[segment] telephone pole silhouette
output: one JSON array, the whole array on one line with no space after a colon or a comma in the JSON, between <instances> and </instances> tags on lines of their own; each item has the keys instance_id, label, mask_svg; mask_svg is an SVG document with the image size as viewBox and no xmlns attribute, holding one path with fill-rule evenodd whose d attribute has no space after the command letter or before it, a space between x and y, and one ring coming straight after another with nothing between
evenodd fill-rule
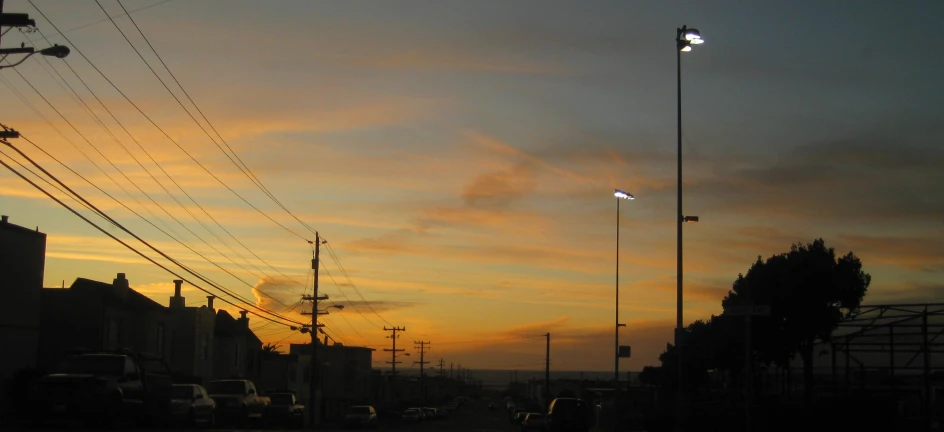
<instances>
[{"instance_id":1,"label":"telephone pole silhouette","mask_svg":"<svg viewBox=\"0 0 944 432\"><path fill-rule=\"evenodd\" d=\"M424 365L431 362L425 361L425 353L427 352L430 342L419 341L419 342L414 341L414 349L418 349L420 354L420 361L414 361L414 364L420 364L420 373L421 399L424 407L426 404L426 391Z\"/></svg>"},{"instance_id":2,"label":"telephone pole silhouette","mask_svg":"<svg viewBox=\"0 0 944 432\"><path fill-rule=\"evenodd\" d=\"M545 371L545 408L550 402L550 397L551 393L550 388L550 333L546 333L544 336L546 337L546 348Z\"/></svg>"},{"instance_id":3,"label":"telephone pole silhouette","mask_svg":"<svg viewBox=\"0 0 944 432\"><path fill-rule=\"evenodd\" d=\"M385 326L382 330L392 332L391 336L387 337L392 339L392 349L384 349L385 352L391 352L391 361L386 362L392 365L391 375L396 375L396 365L401 362L396 360L398 352L402 352L406 350L402 349L396 349L396 342L398 338L397 331L406 331L405 327L398 327L388 328Z\"/></svg>"},{"instance_id":4,"label":"telephone pole silhouette","mask_svg":"<svg viewBox=\"0 0 944 432\"><path fill-rule=\"evenodd\" d=\"M311 326L308 330L311 336L311 345L312 351L310 363L309 398L309 421L312 426L319 424L320 416L320 406L317 399L317 391L320 379L317 356L318 334L318 329L324 325L318 323L318 316L321 314L318 308L319 301L328 299L327 295L319 296L319 281L320 245L324 242L316 232L316 239L314 242L308 241L314 246L313 257L311 261L314 276L313 287L313 296L302 296L303 301L309 301L312 303L311 310L312 322Z\"/></svg>"},{"instance_id":5,"label":"telephone pole silhouette","mask_svg":"<svg viewBox=\"0 0 944 432\"><path fill-rule=\"evenodd\" d=\"M442 377L444 374L444 360L441 358L439 361L439 368L440 368L439 372L439 376Z\"/></svg>"}]
</instances>

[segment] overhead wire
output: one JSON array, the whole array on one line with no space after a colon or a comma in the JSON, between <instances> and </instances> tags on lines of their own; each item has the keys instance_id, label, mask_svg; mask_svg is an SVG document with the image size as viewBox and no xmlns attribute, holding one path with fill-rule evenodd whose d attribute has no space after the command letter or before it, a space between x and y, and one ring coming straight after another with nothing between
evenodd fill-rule
<instances>
[{"instance_id":1,"label":"overhead wire","mask_svg":"<svg viewBox=\"0 0 944 432\"><path fill-rule=\"evenodd\" d=\"M213 293L155 260L101 227L31 180L1 159L0 164L25 181L61 206L104 234L141 257L164 270L174 276L184 281L207 294L214 295ZM284 325L289 325L277 320L250 310L248 312L262 319L278 322ZM220 301L235 307L240 307L224 297L220 297Z\"/></svg>"},{"instance_id":2,"label":"overhead wire","mask_svg":"<svg viewBox=\"0 0 944 432\"><path fill-rule=\"evenodd\" d=\"M197 235L168 211L146 192L100 150L69 120L24 76L18 70L14 69L17 74L39 96L91 147L138 190L148 198L152 203L217 252L225 257L227 256ZM252 286L231 272L222 267L188 245L176 238L159 227L101 188L47 152L38 145L21 134L23 139L66 168L74 174L78 176L135 215L143 220L156 229L213 265L247 285ZM59 129L54 127L56 131L94 166L137 203L155 219L161 221L149 208L142 203L73 142L66 137ZM50 120L39 112L27 99L8 82L3 78L3 83L9 88L25 103L46 122L52 124ZM6 144L18 152L23 153L8 143ZM209 227L204 226L209 232Z\"/></svg>"},{"instance_id":3,"label":"overhead wire","mask_svg":"<svg viewBox=\"0 0 944 432\"><path fill-rule=\"evenodd\" d=\"M10 143L6 140L0 140L0 142L13 150L48 177L65 189L74 197L93 209L93 211L101 217L126 233L130 235L143 244L169 261L200 280L256 309L290 322L296 322L276 314L249 301L243 298L214 282L182 263L166 254L137 235L94 205L60 180L15 146Z\"/></svg>"},{"instance_id":4,"label":"overhead wire","mask_svg":"<svg viewBox=\"0 0 944 432\"><path fill-rule=\"evenodd\" d=\"M68 88L67 93L71 92L70 94L77 103L84 107L86 111L106 132L135 162L140 167L145 171L151 179L189 215L206 230L218 240L235 255L264 275L270 280L276 280L251 263L225 242L208 227L197 218L190 209L177 199L153 174L117 137L105 124L103 120L94 112L88 104L58 71L50 63L49 65L62 82ZM238 263L197 234L159 203L149 194L142 189L137 183L129 179L134 186L147 197L151 202L168 216L188 231L196 238L209 247L225 259L243 270L259 279L264 277L254 273L243 265ZM125 132L147 155L156 166L186 195L190 198L192 202L206 212L189 194L165 171L161 165L157 163L151 155L134 137L114 115L111 111L72 68L67 64L74 74L105 110L112 118ZM149 211L153 218L164 224L166 228L171 231L179 237L183 237L179 233L164 222L164 220L158 217ZM226 272L241 282L250 286L252 285L232 273ZM111 162L109 158L100 152L99 153L127 178L129 178ZM30 82L20 75L27 83L32 88L42 97L42 96ZM181 241L169 235L168 236L179 242ZM201 254L203 258L209 260Z\"/></svg>"},{"instance_id":5,"label":"overhead wire","mask_svg":"<svg viewBox=\"0 0 944 432\"><path fill-rule=\"evenodd\" d=\"M306 237L299 234L277 221L271 216L253 204L226 183L210 170L191 153L184 148L137 105L109 78L64 34L57 27L35 4L32 0L27 0L31 5L69 44L73 50L89 63L90 66L107 82L133 107L151 124L156 128L170 141L204 171L212 177L220 184L243 202L286 231L302 240L309 241Z\"/></svg>"},{"instance_id":6,"label":"overhead wire","mask_svg":"<svg viewBox=\"0 0 944 432\"><path fill-rule=\"evenodd\" d=\"M168 173L118 119L91 88L87 83L64 58L63 61L74 75L119 126L132 140L176 187L218 227L244 249L264 264L289 281L301 284L297 280L285 274L273 266L248 247L227 229L186 191L173 176ZM211 230L171 193L117 138L114 134L107 131L132 158L173 200L222 244L235 255L264 275L269 280L279 285L278 278L273 277L252 263L241 254L237 252L226 242L221 239L215 232ZM149 117L85 56L78 48L72 47L116 90L134 107L180 149L193 160L197 162L193 156L185 150ZM233 261L227 255L217 250L191 230L185 226L192 234L228 260ZM103 128L108 129L80 97L79 98L82 103L102 125ZM73 92L78 98L78 94L53 66L53 69ZM208 173L222 183L217 176L203 167ZM49 43L49 39L40 31L40 35ZM66 36L62 35L71 45L73 43ZM258 278L262 279L264 277L253 274ZM58 30L53 23L49 22L52 26ZM37 8L37 12L43 13ZM168 213L172 218L177 219ZM230 187L224 184L228 188Z\"/></svg>"},{"instance_id":7,"label":"overhead wire","mask_svg":"<svg viewBox=\"0 0 944 432\"><path fill-rule=\"evenodd\" d=\"M120 0L116 0L155 56L202 118L225 146L236 160L230 157L227 153L205 129L201 128L220 150L255 184L277 205L298 222L312 233L317 235L317 231L303 221L291 211L264 185L227 142L203 112L167 65L146 36ZM190 114L189 110L175 97L179 104ZM151 68L155 76L164 84L159 75ZM195 123L200 124L191 114L191 116ZM148 62L138 53L143 61ZM168 91L173 95L169 88L165 85ZM134 47L126 37L125 39Z\"/></svg>"}]
</instances>

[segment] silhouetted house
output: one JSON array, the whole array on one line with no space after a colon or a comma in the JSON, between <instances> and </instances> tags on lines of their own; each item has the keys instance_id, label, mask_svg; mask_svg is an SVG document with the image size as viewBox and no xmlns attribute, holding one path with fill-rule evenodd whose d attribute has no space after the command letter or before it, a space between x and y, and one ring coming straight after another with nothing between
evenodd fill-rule
<instances>
[{"instance_id":1,"label":"silhouetted house","mask_svg":"<svg viewBox=\"0 0 944 432\"><path fill-rule=\"evenodd\" d=\"M259 376L260 355L262 350L263 343L249 328L248 311L240 311L240 319L234 319L226 310L219 310L216 316L214 334L215 338L214 347L214 377L221 379L226 378L239 377L257 380Z\"/></svg>"},{"instance_id":2,"label":"silhouetted house","mask_svg":"<svg viewBox=\"0 0 944 432\"><path fill-rule=\"evenodd\" d=\"M54 369L64 356L74 349L105 350L128 349L160 355L166 355L172 322L168 309L140 293L131 289L124 273L119 273L111 284L78 277L69 288L43 288L42 301L40 349L40 363L44 370Z\"/></svg>"},{"instance_id":3,"label":"silhouetted house","mask_svg":"<svg viewBox=\"0 0 944 432\"><path fill-rule=\"evenodd\" d=\"M204 384L213 378L216 312L213 307L214 296L207 296L207 304L196 307L187 307L185 297L181 296L181 287L183 280L174 280L175 291L169 302L169 311L173 325L170 331L170 345L165 356L167 362L175 373L178 381Z\"/></svg>"},{"instance_id":4,"label":"silhouetted house","mask_svg":"<svg viewBox=\"0 0 944 432\"><path fill-rule=\"evenodd\" d=\"M283 354L276 352L265 352L261 353L260 374L259 380L256 383L257 387L264 391L268 390L289 389L290 384L298 381L298 356L294 354Z\"/></svg>"},{"instance_id":5,"label":"silhouetted house","mask_svg":"<svg viewBox=\"0 0 944 432\"><path fill-rule=\"evenodd\" d=\"M3 352L0 356L0 411L7 406L5 399L10 381L14 374L21 370L36 367L39 343L41 296L44 274L46 234L9 223L7 215L0 219L0 283L0 295L3 301L0 311L0 346Z\"/></svg>"},{"instance_id":6,"label":"silhouetted house","mask_svg":"<svg viewBox=\"0 0 944 432\"><path fill-rule=\"evenodd\" d=\"M342 416L347 407L360 404L376 404L371 391L372 377L372 348L345 346L341 344L326 345L318 341L318 361L320 365L320 373L319 390L321 394L321 414L324 419L335 419ZM311 344L291 344L289 353L297 359L295 376L296 380L286 387L293 389L302 400L308 401L310 393L308 380L311 375Z\"/></svg>"}]
</instances>

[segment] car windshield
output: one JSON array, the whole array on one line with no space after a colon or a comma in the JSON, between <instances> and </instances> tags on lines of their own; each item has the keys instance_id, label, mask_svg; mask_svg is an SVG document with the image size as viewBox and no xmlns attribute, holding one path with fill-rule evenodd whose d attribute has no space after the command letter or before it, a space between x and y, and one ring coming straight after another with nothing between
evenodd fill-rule
<instances>
[{"instance_id":1,"label":"car windshield","mask_svg":"<svg viewBox=\"0 0 944 432\"><path fill-rule=\"evenodd\" d=\"M270 397L271 403L277 405L290 405L294 402L291 394L283 393L278 394L272 394Z\"/></svg>"},{"instance_id":2,"label":"car windshield","mask_svg":"<svg viewBox=\"0 0 944 432\"><path fill-rule=\"evenodd\" d=\"M125 358L121 356L107 355L85 355L81 356L73 356L66 359L62 364L60 368L63 373L74 374L86 374L118 377L122 375L124 370Z\"/></svg>"},{"instance_id":3,"label":"car windshield","mask_svg":"<svg viewBox=\"0 0 944 432\"><path fill-rule=\"evenodd\" d=\"M348 410L349 414L370 414L370 408L366 406L354 406L356 407L352 407Z\"/></svg>"},{"instance_id":4,"label":"car windshield","mask_svg":"<svg viewBox=\"0 0 944 432\"><path fill-rule=\"evenodd\" d=\"M172 389L171 395L173 399L191 399L193 396L193 390L191 386L185 385L174 385Z\"/></svg>"},{"instance_id":5,"label":"car windshield","mask_svg":"<svg viewBox=\"0 0 944 432\"><path fill-rule=\"evenodd\" d=\"M216 381L210 383L208 387L208 392L211 394L245 394L245 384L241 381Z\"/></svg>"}]
</instances>

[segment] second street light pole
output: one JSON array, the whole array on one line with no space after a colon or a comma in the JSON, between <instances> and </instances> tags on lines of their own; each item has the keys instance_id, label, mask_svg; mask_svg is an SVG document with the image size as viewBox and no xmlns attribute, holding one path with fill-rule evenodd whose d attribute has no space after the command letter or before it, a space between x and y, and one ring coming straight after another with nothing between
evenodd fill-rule
<instances>
[{"instance_id":1,"label":"second street light pole","mask_svg":"<svg viewBox=\"0 0 944 432\"><path fill-rule=\"evenodd\" d=\"M618 431L620 426L619 403L618 404L620 391L619 378L619 361L620 357L619 346L619 328L624 325L619 324L619 243L620 221L620 200L631 200L635 199L633 195L616 188L614 195L617 199L616 230L616 249L615 292L615 322L614 337L615 341L614 352L614 398L613 402L614 422L614 431Z\"/></svg>"}]
</instances>

